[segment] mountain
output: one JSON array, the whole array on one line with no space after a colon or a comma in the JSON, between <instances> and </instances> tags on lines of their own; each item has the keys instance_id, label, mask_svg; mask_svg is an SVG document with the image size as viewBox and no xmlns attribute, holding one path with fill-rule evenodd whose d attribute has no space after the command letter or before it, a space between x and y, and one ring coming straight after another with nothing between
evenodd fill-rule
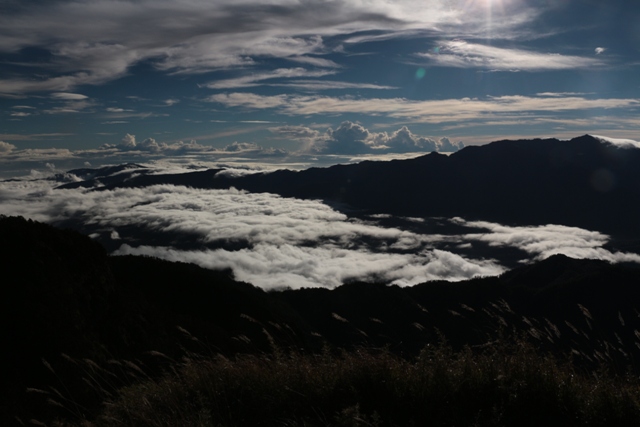
<instances>
[{"instance_id":1,"label":"mountain","mask_svg":"<svg viewBox=\"0 0 640 427\"><path fill-rule=\"evenodd\" d=\"M594 230L632 241L640 237L640 148L624 148L589 135L568 140L548 139L498 141L482 146L469 146L448 156L436 152L414 159L383 162L366 161L355 164L295 171L284 170L233 177L221 174L219 169L179 174L154 175L141 173L122 175L121 179L95 178L76 183L63 184L59 188L94 187L109 189L119 187L140 187L157 184L184 185L199 188L236 188L254 192L269 192L288 197L323 200L336 206L364 213L383 213L415 217L462 217L469 220L483 220L512 225L531 225L558 224Z\"/></svg>"},{"instance_id":2,"label":"mountain","mask_svg":"<svg viewBox=\"0 0 640 427\"><path fill-rule=\"evenodd\" d=\"M45 390L62 388L90 412L100 403L79 374L79 362L105 364L133 361L144 368L148 376L162 373L160 361L178 360L186 354L220 354L231 357L240 353L270 352L275 348L312 353L328 348L386 347L397 354L411 357L427 345L445 339L455 348L480 345L505 336L528 336L540 348L562 354L573 352L576 365L605 363L624 372L630 362L639 358L638 342L640 295L640 267L592 260L575 260L561 255L496 276L454 283L436 281L405 288L369 283L349 283L335 289L306 289L270 293L234 279L229 271L211 271L190 264L176 263L145 257L109 257L100 245L79 233L13 217L0 217L0 266L3 272L1 309L10 321L0 337L6 349L0 367L3 383L0 392L0 424L9 426L17 413L24 419L36 411L39 420L66 414L59 408L39 405L45 401L39 393L24 393L27 388Z\"/></svg>"}]
</instances>

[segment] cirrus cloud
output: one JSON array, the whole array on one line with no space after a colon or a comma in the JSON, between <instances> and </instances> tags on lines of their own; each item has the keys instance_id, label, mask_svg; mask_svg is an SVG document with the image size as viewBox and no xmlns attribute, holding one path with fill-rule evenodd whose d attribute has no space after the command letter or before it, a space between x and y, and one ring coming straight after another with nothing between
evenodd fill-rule
<instances>
[{"instance_id":1,"label":"cirrus cloud","mask_svg":"<svg viewBox=\"0 0 640 427\"><path fill-rule=\"evenodd\" d=\"M435 52L430 52L417 54L418 57L429 59L432 65L461 68L481 68L498 71L517 71L521 70L532 71L552 70L575 69L600 66L604 63L591 57L572 56L553 53L543 53L521 49L505 48L465 42L461 40L442 42Z\"/></svg>"}]
</instances>

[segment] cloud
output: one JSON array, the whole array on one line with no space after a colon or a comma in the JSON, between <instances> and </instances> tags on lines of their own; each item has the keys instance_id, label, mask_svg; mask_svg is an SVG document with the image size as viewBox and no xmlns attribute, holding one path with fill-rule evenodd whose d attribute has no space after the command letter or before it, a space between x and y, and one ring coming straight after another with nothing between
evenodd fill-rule
<instances>
[{"instance_id":1,"label":"cloud","mask_svg":"<svg viewBox=\"0 0 640 427\"><path fill-rule=\"evenodd\" d=\"M169 248L142 246L134 248L125 244L115 253L121 255L147 255L175 261L194 263L206 268L216 269L231 268L238 280L248 282L265 289L277 289L288 288L295 289L317 287L334 288L350 280L370 280L408 286L431 280L446 280L457 281L476 276L492 276L502 273L504 269L490 262L483 261L475 263L449 252L436 250L424 255L404 255L364 252L341 249L313 248L287 245L275 246L261 244L250 250L229 251L222 249L211 251L181 251Z\"/></svg>"},{"instance_id":2,"label":"cloud","mask_svg":"<svg viewBox=\"0 0 640 427\"><path fill-rule=\"evenodd\" d=\"M358 89L388 90L393 89L398 89L398 87L364 83L358 83L337 81L325 80L321 80L317 81L313 80L296 80L289 83L277 83L271 84L269 86L294 88L308 91L331 90Z\"/></svg>"},{"instance_id":3,"label":"cloud","mask_svg":"<svg viewBox=\"0 0 640 427\"><path fill-rule=\"evenodd\" d=\"M334 130L330 128L327 132L328 138L321 143L321 146L314 147L323 153L352 154L357 154L372 151L374 144L372 140L373 135L361 125L353 122L345 121Z\"/></svg>"},{"instance_id":4,"label":"cloud","mask_svg":"<svg viewBox=\"0 0 640 427\"><path fill-rule=\"evenodd\" d=\"M127 134L122 138L121 143L116 147L123 149L132 149L137 147L137 145L135 139L135 135Z\"/></svg>"},{"instance_id":5,"label":"cloud","mask_svg":"<svg viewBox=\"0 0 640 427\"><path fill-rule=\"evenodd\" d=\"M190 152L198 152L213 151L212 147L198 144L196 141L185 142L181 141L169 144L164 142L158 143L154 138L146 138L141 142L137 142L135 135L127 134L121 139L120 144L106 144L100 147L103 152L107 152L114 154L121 152L136 152L147 153L164 154L169 155Z\"/></svg>"},{"instance_id":6,"label":"cloud","mask_svg":"<svg viewBox=\"0 0 640 427\"><path fill-rule=\"evenodd\" d=\"M602 62L592 58L557 54L558 53L542 53L519 49L497 47L456 40L441 43L436 52L421 53L417 56L429 59L432 65L462 68L483 68L491 70L508 71L524 70L529 71L556 70L584 68L589 68L602 65Z\"/></svg>"},{"instance_id":7,"label":"cloud","mask_svg":"<svg viewBox=\"0 0 640 427\"><path fill-rule=\"evenodd\" d=\"M466 221L460 218L454 218L453 222L462 225L482 229L482 233L471 233L463 236L462 240L484 242L496 247L511 247L519 249L534 256L533 260L541 260L556 254L563 254L570 257L605 260L611 262L640 262L640 255L631 253L611 252L602 247L609 241L609 237L599 232L560 225L549 225L529 227L511 227L483 221Z\"/></svg>"},{"instance_id":8,"label":"cloud","mask_svg":"<svg viewBox=\"0 0 640 427\"><path fill-rule=\"evenodd\" d=\"M219 80L207 83L204 86L210 89L226 89L241 88L261 86L286 87L308 90L363 89L396 89L396 87L387 86L372 84L322 80L307 80L311 77L321 77L336 74L337 70L309 70L299 67L297 68L282 68L269 71L256 73L256 72L239 77ZM282 80L284 79L293 80L286 82L268 82L272 80Z\"/></svg>"},{"instance_id":9,"label":"cloud","mask_svg":"<svg viewBox=\"0 0 640 427\"><path fill-rule=\"evenodd\" d=\"M565 97L580 96L589 95L589 93L575 92L541 92L536 94L536 96L543 97Z\"/></svg>"},{"instance_id":10,"label":"cloud","mask_svg":"<svg viewBox=\"0 0 640 427\"><path fill-rule=\"evenodd\" d=\"M377 137L379 144L389 147L389 151L400 152L434 151L449 152L457 151L465 146L462 142L453 142L448 138L444 137L437 140L418 136L414 134L405 126L388 135L384 132Z\"/></svg>"},{"instance_id":11,"label":"cloud","mask_svg":"<svg viewBox=\"0 0 640 427\"><path fill-rule=\"evenodd\" d=\"M606 136L592 135L594 137L600 140L620 147L627 148L640 148L640 142L634 140L628 139L611 138Z\"/></svg>"},{"instance_id":12,"label":"cloud","mask_svg":"<svg viewBox=\"0 0 640 427\"><path fill-rule=\"evenodd\" d=\"M5 155L11 152L16 149L16 146L12 144L4 142L5 141L0 141L0 155Z\"/></svg>"},{"instance_id":13,"label":"cloud","mask_svg":"<svg viewBox=\"0 0 640 427\"><path fill-rule=\"evenodd\" d=\"M504 19L487 22L477 2L462 4L441 0L435 0L426 5L411 0L392 2L377 0L358 2L343 0L324 2L313 0L298 2L270 0L250 0L239 3L231 0L208 1L198 0L179 2L171 0L121 0L116 8L110 0L83 2L61 0L40 4L35 8L18 2L0 16L0 52L15 53L26 47L35 47L49 52L50 58L33 65L39 70L40 79L13 77L0 79L0 94L19 94L37 91L68 92L81 85L99 85L124 76L135 65L145 61L161 71L176 74L193 74L226 69L258 66L263 58L274 58L326 68L337 68L338 64L326 56L335 50L324 45L324 38L381 31L389 34L420 31L453 33L471 37L487 36L489 30L503 38L513 38L515 29L539 15L538 11L504 3Z\"/></svg>"},{"instance_id":14,"label":"cloud","mask_svg":"<svg viewBox=\"0 0 640 427\"><path fill-rule=\"evenodd\" d=\"M0 161L6 164L10 164L22 162L40 162L57 160L62 159L69 159L76 158L76 154L72 151L68 149L51 148L37 149L19 149L14 145L7 143L3 143L10 147L4 146L3 154L0 158Z\"/></svg>"},{"instance_id":15,"label":"cloud","mask_svg":"<svg viewBox=\"0 0 640 427\"><path fill-rule=\"evenodd\" d=\"M244 76L231 79L226 79L214 81L203 85L211 89L223 89L247 87L251 87L263 85L265 80L282 79L287 79L303 77L320 77L337 73L332 70L320 70L312 71L300 67L296 68L282 68L273 70L268 72L254 73Z\"/></svg>"},{"instance_id":16,"label":"cloud","mask_svg":"<svg viewBox=\"0 0 640 427\"><path fill-rule=\"evenodd\" d=\"M340 68L340 65L333 61L328 59L318 57L302 56L294 56L286 58L290 61L305 64L311 65L316 67L333 68Z\"/></svg>"},{"instance_id":17,"label":"cloud","mask_svg":"<svg viewBox=\"0 0 640 427\"><path fill-rule=\"evenodd\" d=\"M219 103L229 107L239 107L251 109L261 109L281 107L286 107L289 101L289 97L285 95L262 96L257 94L233 92L234 93L226 93L216 94L206 98L207 101Z\"/></svg>"},{"instance_id":18,"label":"cloud","mask_svg":"<svg viewBox=\"0 0 640 427\"><path fill-rule=\"evenodd\" d=\"M84 224L93 235L103 235L105 241L111 241L115 231L123 244L116 253L138 253L191 262L212 268L233 268L238 278L265 287L336 286L350 279L396 281L402 284L412 284L435 278L461 280L478 274L487 275L500 273L504 269L493 261L473 260L439 250L430 250L419 235L396 228L385 228L351 219L319 202L284 198L268 194L253 194L232 190L202 190L164 185L138 189L122 189L98 192L82 190L51 190L50 183L23 181L3 183L0 192L3 214L20 214L42 221L56 223L71 219ZM149 246L130 233L133 228L145 234L148 230L161 241L163 236L185 242L192 248ZM235 250L227 249L228 245L240 247ZM392 249L393 243L398 243L398 249Z\"/></svg>"},{"instance_id":19,"label":"cloud","mask_svg":"<svg viewBox=\"0 0 640 427\"><path fill-rule=\"evenodd\" d=\"M596 55L599 55L605 52L607 49L603 47L596 47L595 50Z\"/></svg>"},{"instance_id":20,"label":"cloud","mask_svg":"<svg viewBox=\"0 0 640 427\"><path fill-rule=\"evenodd\" d=\"M608 98L596 99L583 96L527 96L515 95L494 97L433 100L411 100L403 98L359 98L348 96L341 97L286 95L277 95L267 96L250 93L241 93L234 92L213 95L207 98L208 101L218 103L230 108L240 108L250 110L272 109L289 116L302 116L324 114L354 114L385 115L392 118L410 120L417 122L441 124L477 120L515 118L520 119L523 113L536 114L576 111L585 111L597 109L626 109L640 107L640 99L628 98Z\"/></svg>"},{"instance_id":21,"label":"cloud","mask_svg":"<svg viewBox=\"0 0 640 427\"><path fill-rule=\"evenodd\" d=\"M523 263L561 253L569 256L602 259L614 262L627 261L640 262L640 254L614 252L604 249L609 236L578 228L555 225L511 227L483 221L467 221L457 218L445 223L440 234L432 228L436 222L422 219L375 216L365 220L351 218L318 201L286 198L266 193L251 193L235 190L205 190L169 185L157 185L144 188L123 188L102 191L53 189L56 181L39 179L35 175L27 180L0 181L0 214L19 215L48 223L73 225L107 244L119 254L143 254L179 261L192 262L208 268L232 268L238 278L265 288L298 287L335 287L348 280L380 281L408 285L436 279L461 280L473 277L499 274L505 270L498 260L477 258L469 255L476 246L520 249ZM393 227L380 225L391 219L398 225ZM248 173L252 171L231 170L229 174ZM453 229L472 231L461 234ZM157 175L163 170L150 170Z\"/></svg>"},{"instance_id":22,"label":"cloud","mask_svg":"<svg viewBox=\"0 0 640 427\"><path fill-rule=\"evenodd\" d=\"M201 144L195 141L163 141L152 138L137 139L134 135L125 135L120 142L118 137L96 149L74 150L55 148L55 144L65 140L68 134L34 134L28 135L0 134L0 139L8 143L36 141L40 144L45 141L49 148L14 148L10 151L5 150L0 158L0 176L7 177L28 173L32 169L42 168L42 161L54 162L63 169L79 168L86 160L96 165L132 162L140 163L157 162L180 164L199 162L215 167L222 165L237 165L263 169L283 168L302 169L314 166L328 166L338 163L352 163L367 160L386 160L415 157L419 153L434 151L451 152L460 149L464 144L456 138L423 136L413 133L406 125L396 130L378 132L365 128L362 124L346 121L331 129L330 124L311 125L315 127L289 125L265 127L273 135L264 139L265 145L250 140L234 142L223 147ZM613 138L630 140L623 131L615 132L616 127L640 125L640 119L626 119L610 116L573 121L553 116L522 115L512 121L512 125L535 124L543 123L578 126L584 129L593 126L594 134L604 134L603 130ZM482 121L478 126L509 123L507 117ZM235 135L254 128L245 126L238 132L201 136L207 138ZM275 146L285 143L294 148L287 151L268 146L269 141ZM116 120L104 122L119 124L124 122ZM270 124L263 121L246 121L253 123ZM562 133L553 136L562 137ZM488 142L499 138L490 138ZM570 137L576 136L565 132Z\"/></svg>"},{"instance_id":23,"label":"cloud","mask_svg":"<svg viewBox=\"0 0 640 427\"><path fill-rule=\"evenodd\" d=\"M83 100L88 99L88 97L84 95L75 93L68 93L58 92L56 93L52 93L50 96L51 98L59 100L72 101Z\"/></svg>"},{"instance_id":24,"label":"cloud","mask_svg":"<svg viewBox=\"0 0 640 427\"><path fill-rule=\"evenodd\" d=\"M106 144L100 147L101 154L114 156L120 153L148 155L154 155L158 157L181 155L192 153L193 154L225 155L238 154L260 156L283 156L287 154L285 150L270 148L265 148L255 143L235 142L224 147L222 149L200 144L193 140L186 142L180 141L172 143L159 142L152 138L147 138L140 142L137 141L135 135L126 134L119 144ZM99 154L99 152L87 150L79 153L86 154Z\"/></svg>"},{"instance_id":25,"label":"cloud","mask_svg":"<svg viewBox=\"0 0 640 427\"><path fill-rule=\"evenodd\" d=\"M272 127L268 130L276 135L286 138L290 139L299 140L310 140L318 138L320 136L320 132L314 129L309 128L304 126L297 125L297 126L288 125L286 126Z\"/></svg>"},{"instance_id":26,"label":"cloud","mask_svg":"<svg viewBox=\"0 0 640 427\"><path fill-rule=\"evenodd\" d=\"M288 155L288 152L285 150L273 148L266 148L254 143L235 142L231 144L226 146L221 151L225 153L230 153L255 156L266 157L272 156L275 157L279 157ZM217 149L215 153L220 153Z\"/></svg>"},{"instance_id":27,"label":"cloud","mask_svg":"<svg viewBox=\"0 0 640 427\"><path fill-rule=\"evenodd\" d=\"M398 153L444 151L450 152L459 150L465 145L460 142L452 142L447 138L433 139L415 135L405 126L389 134L385 132L371 132L360 124L344 120L335 130L330 128L323 134L315 130L303 127L289 127L271 128L270 130L277 134L306 142L308 151L324 154L347 154L352 155L372 153Z\"/></svg>"},{"instance_id":28,"label":"cloud","mask_svg":"<svg viewBox=\"0 0 640 427\"><path fill-rule=\"evenodd\" d=\"M86 96L81 94L57 92L50 94L50 98L60 103L60 104L52 108L44 110L44 113L51 114L80 113L80 112L94 106L95 102L91 100Z\"/></svg>"}]
</instances>

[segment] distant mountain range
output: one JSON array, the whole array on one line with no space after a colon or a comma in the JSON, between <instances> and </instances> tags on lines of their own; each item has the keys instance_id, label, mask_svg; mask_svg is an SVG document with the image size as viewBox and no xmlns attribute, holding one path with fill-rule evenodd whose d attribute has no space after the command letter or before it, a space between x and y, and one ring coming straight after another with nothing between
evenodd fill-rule
<instances>
[{"instance_id":1,"label":"distant mountain range","mask_svg":"<svg viewBox=\"0 0 640 427\"><path fill-rule=\"evenodd\" d=\"M172 184L203 188L221 189L233 187L253 192L267 192L304 199L321 199L339 209L346 209L353 213L383 213L414 217L462 217L469 220L485 220L510 225L530 225L559 224L603 232L622 240L635 241L640 235L640 149L619 146L589 135L568 140L546 139L498 141L482 146L469 146L448 156L436 152L410 160L374 161L297 171L284 170L233 177L216 169L186 173L158 175L148 173L138 165L127 165L114 169L84 169L69 171L83 181L64 184L58 188L94 187L104 189L120 187L142 187L157 184Z\"/></svg>"}]
</instances>

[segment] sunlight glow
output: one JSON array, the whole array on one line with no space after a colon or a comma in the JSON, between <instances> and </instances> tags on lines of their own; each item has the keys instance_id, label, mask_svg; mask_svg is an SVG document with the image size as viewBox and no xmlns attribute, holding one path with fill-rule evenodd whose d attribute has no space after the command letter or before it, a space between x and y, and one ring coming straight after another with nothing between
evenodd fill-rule
<instances>
[{"instance_id":1,"label":"sunlight glow","mask_svg":"<svg viewBox=\"0 0 640 427\"><path fill-rule=\"evenodd\" d=\"M472 9L484 9L491 13L495 11L502 13L506 12L505 11L505 7L512 1L508 0L467 0L467 6Z\"/></svg>"}]
</instances>

